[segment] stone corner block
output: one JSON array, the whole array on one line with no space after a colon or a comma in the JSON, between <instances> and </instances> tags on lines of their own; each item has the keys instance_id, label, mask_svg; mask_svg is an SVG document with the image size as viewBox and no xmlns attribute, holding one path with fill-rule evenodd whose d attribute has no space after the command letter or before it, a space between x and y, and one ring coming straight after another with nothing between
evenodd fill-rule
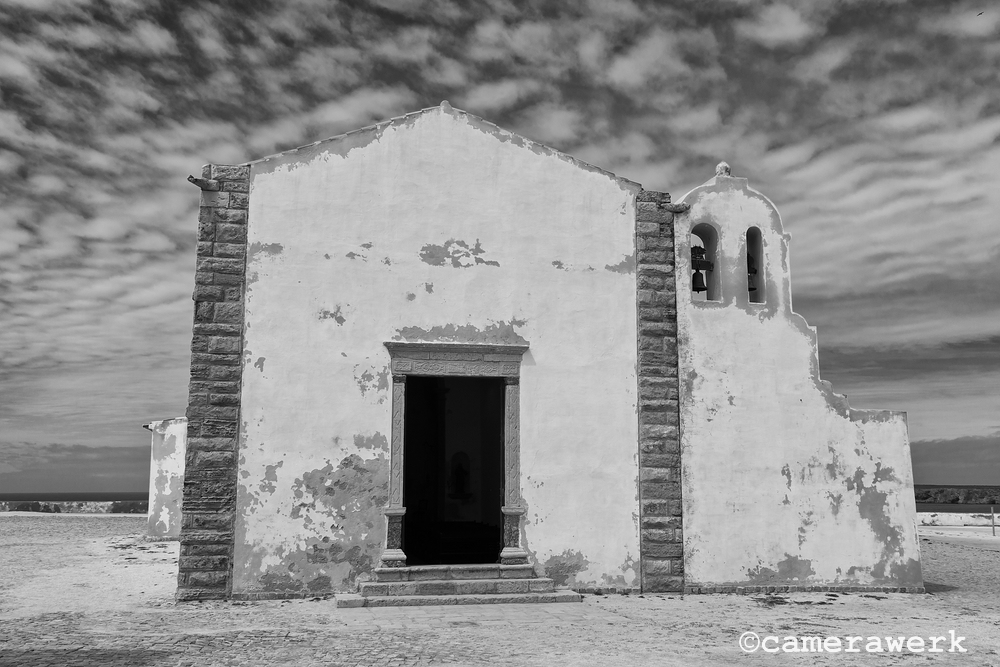
<instances>
[{"instance_id":1,"label":"stone corner block","mask_svg":"<svg viewBox=\"0 0 1000 667\"><path fill-rule=\"evenodd\" d=\"M211 167L211 178L218 180L245 180L249 178L250 170L249 165L223 165L213 164Z\"/></svg>"}]
</instances>

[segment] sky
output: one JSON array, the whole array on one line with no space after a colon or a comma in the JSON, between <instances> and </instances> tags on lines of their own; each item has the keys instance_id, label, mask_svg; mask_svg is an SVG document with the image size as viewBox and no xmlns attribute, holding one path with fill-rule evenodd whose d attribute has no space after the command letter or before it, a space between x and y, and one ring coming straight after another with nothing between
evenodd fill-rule
<instances>
[{"instance_id":1,"label":"sky","mask_svg":"<svg viewBox=\"0 0 1000 667\"><path fill-rule=\"evenodd\" d=\"M1000 4L990 1L805 0L786 3L757 0L454 2L447 0L242 0L231 2L108 0L0 0L0 491L142 490L147 480L148 421L184 415L189 367L198 191L184 179L206 163L240 163L450 100L452 105L677 199L710 178L721 159L776 204L792 239L793 308L819 329L821 374L855 406L907 411L916 483L1000 485Z\"/></svg>"}]
</instances>

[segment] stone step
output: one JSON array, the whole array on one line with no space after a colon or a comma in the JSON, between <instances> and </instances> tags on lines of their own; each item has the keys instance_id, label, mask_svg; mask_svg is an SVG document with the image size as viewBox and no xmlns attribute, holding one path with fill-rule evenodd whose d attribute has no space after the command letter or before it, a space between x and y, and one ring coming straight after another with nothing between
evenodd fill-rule
<instances>
[{"instance_id":1,"label":"stone step","mask_svg":"<svg viewBox=\"0 0 1000 667\"><path fill-rule=\"evenodd\" d=\"M535 578L533 579L502 579L428 580L390 582L365 582L360 584L360 594L364 597L387 596L440 595L479 595L502 594L541 593L553 592L554 588L553 580L549 578Z\"/></svg>"},{"instance_id":2,"label":"stone step","mask_svg":"<svg viewBox=\"0 0 1000 667\"><path fill-rule=\"evenodd\" d=\"M376 582L397 582L408 581L490 579L530 579L536 577L533 566L529 564L521 565L479 564L457 564L453 565L437 565L415 566L388 568L375 568L374 575Z\"/></svg>"},{"instance_id":3,"label":"stone step","mask_svg":"<svg viewBox=\"0 0 1000 667\"><path fill-rule=\"evenodd\" d=\"M336 599L336 608L381 607L484 604L581 602L582 595L572 591L561 590L545 593L454 595L422 595L365 597L355 594L337 594Z\"/></svg>"}]
</instances>

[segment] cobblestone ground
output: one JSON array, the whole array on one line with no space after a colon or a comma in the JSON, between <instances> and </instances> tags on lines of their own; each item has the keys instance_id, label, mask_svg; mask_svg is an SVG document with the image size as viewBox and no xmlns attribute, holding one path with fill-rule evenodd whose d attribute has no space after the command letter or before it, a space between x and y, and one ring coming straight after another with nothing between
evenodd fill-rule
<instances>
[{"instance_id":1,"label":"cobblestone ground","mask_svg":"<svg viewBox=\"0 0 1000 667\"><path fill-rule=\"evenodd\" d=\"M336 610L333 599L239 603L173 603L177 542L145 542L143 520L135 517L29 517L0 515L0 666L116 667L120 666L395 665L572 665L889 664L937 659L958 665L1000 665L1000 537L994 546L942 539L922 540L922 554L930 595L804 594L764 596L586 596L583 603ZM781 635L939 636L953 629L963 637L967 654L908 655L886 654L743 654L736 642L744 631Z\"/></svg>"}]
</instances>

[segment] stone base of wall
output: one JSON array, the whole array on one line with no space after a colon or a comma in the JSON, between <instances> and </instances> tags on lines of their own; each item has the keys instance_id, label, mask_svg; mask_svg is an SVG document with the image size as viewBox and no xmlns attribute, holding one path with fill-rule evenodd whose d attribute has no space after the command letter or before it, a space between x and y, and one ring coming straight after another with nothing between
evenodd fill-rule
<instances>
[{"instance_id":1,"label":"stone base of wall","mask_svg":"<svg viewBox=\"0 0 1000 667\"><path fill-rule=\"evenodd\" d=\"M753 585L748 586L734 585L695 586L684 586L684 594L714 594L718 593L737 594L764 594L807 592L862 593L910 593L921 594L926 592L924 587L899 587L846 585Z\"/></svg>"},{"instance_id":2,"label":"stone base of wall","mask_svg":"<svg viewBox=\"0 0 1000 667\"><path fill-rule=\"evenodd\" d=\"M240 601L256 601L279 600L314 599L330 599L334 597L335 593L325 592L320 593L309 591L304 591L296 592L258 592L234 593L229 596L229 600Z\"/></svg>"},{"instance_id":3,"label":"stone base of wall","mask_svg":"<svg viewBox=\"0 0 1000 667\"><path fill-rule=\"evenodd\" d=\"M923 587L838 586L776 586L685 586L682 594L737 594L741 595L794 593L801 592L868 593L898 593L921 594L926 592ZM329 599L335 595L331 593L304 592L268 592L234 593L229 598L236 601L252 601L308 599L314 598ZM636 595L653 592L648 590L644 591L638 587L573 587L569 589L580 594L597 595ZM666 593L677 593L681 591L660 591Z\"/></svg>"},{"instance_id":4,"label":"stone base of wall","mask_svg":"<svg viewBox=\"0 0 1000 667\"><path fill-rule=\"evenodd\" d=\"M637 595L642 593L642 589L639 587L615 586L591 586L581 587L571 586L570 590L581 594L600 595L612 595L616 594L623 595Z\"/></svg>"}]
</instances>

